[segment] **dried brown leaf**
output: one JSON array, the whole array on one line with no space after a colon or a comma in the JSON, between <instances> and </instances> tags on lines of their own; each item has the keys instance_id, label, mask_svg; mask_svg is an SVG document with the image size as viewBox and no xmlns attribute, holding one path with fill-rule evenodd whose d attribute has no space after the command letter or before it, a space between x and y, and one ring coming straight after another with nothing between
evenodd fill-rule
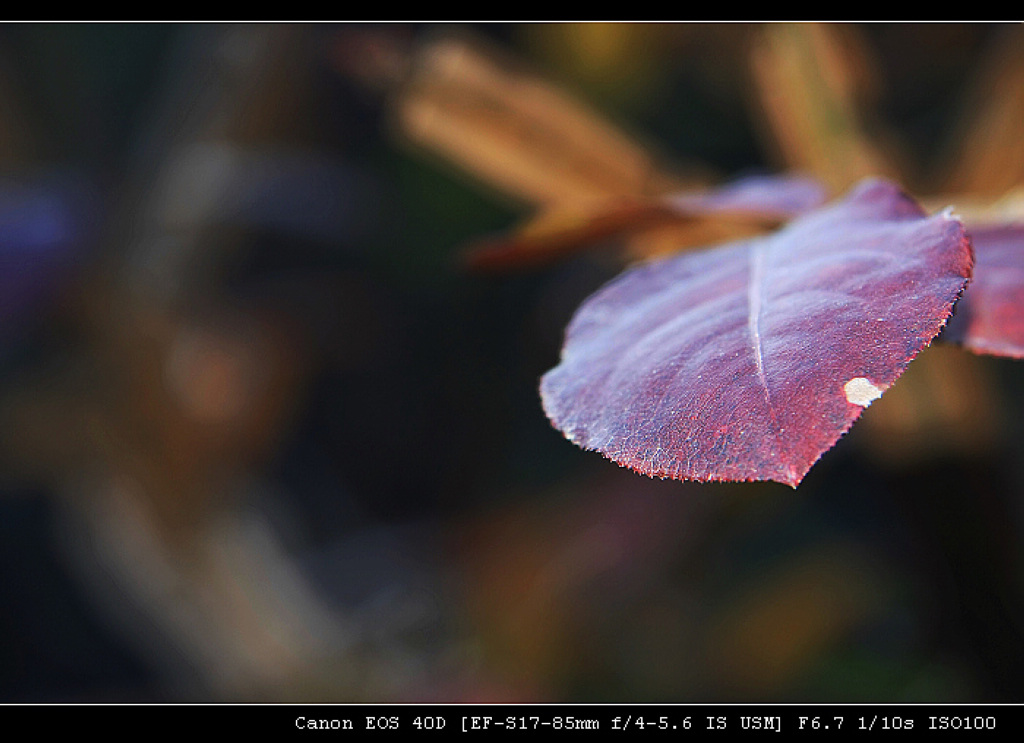
<instances>
[{"instance_id":1,"label":"dried brown leaf","mask_svg":"<svg viewBox=\"0 0 1024 743\"><path fill-rule=\"evenodd\" d=\"M875 175L894 176L895 170L887 156L865 131L860 101L870 79L868 57L852 27L823 24L765 24L750 51L754 84L763 114L762 133L777 149L784 167L814 175L838 192L864 177Z\"/></svg>"},{"instance_id":2,"label":"dried brown leaf","mask_svg":"<svg viewBox=\"0 0 1024 743\"><path fill-rule=\"evenodd\" d=\"M612 196L657 194L679 185L660 173L652 155L630 136L561 89L520 68L482 45L447 38L422 50L409 83L397 99L397 119L400 132L415 144L434 150L493 187L530 204L547 204Z\"/></svg>"}]
</instances>

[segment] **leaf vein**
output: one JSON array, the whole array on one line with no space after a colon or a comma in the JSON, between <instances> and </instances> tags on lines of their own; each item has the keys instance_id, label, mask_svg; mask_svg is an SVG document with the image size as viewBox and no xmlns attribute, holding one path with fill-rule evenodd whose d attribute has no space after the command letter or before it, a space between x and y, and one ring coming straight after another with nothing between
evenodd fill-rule
<instances>
[{"instance_id":1,"label":"leaf vein","mask_svg":"<svg viewBox=\"0 0 1024 743\"><path fill-rule=\"evenodd\" d=\"M748 285L748 329L752 345L757 376L765 398L771 420L774 426L776 419L764 364L764 355L760 324L763 311L763 300L767 246L764 242L756 242L751 246L750 255L751 264Z\"/></svg>"}]
</instances>

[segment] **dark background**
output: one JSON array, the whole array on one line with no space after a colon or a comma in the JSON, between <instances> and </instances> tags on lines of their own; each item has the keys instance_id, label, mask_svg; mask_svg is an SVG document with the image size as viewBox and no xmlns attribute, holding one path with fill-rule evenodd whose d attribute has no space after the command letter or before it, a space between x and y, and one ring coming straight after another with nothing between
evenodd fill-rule
<instances>
[{"instance_id":1,"label":"dark background","mask_svg":"<svg viewBox=\"0 0 1024 743\"><path fill-rule=\"evenodd\" d=\"M931 347L795 490L769 483L707 485L650 480L573 446L550 427L540 407L536 381L557 361L562 332L575 306L621 267L605 253L582 253L533 270L477 275L457 260L468 242L513 228L530 210L436 153L415 148L394 132L393 104L401 89L390 67L451 30L481 39L638 136L668 168L708 186L752 170L780 171L796 164L765 128L749 70L750 45L764 27L741 24L263 25L25 24L0 29L0 701L536 702L935 702L1020 701L1024 697L1023 374L1018 362ZM1006 139L977 136L979 111L995 119L1023 103L1020 27L977 24L853 24L868 79L858 113L915 194L985 202L1022 183L1018 158L1007 149L1002 171L980 181L970 171Z\"/></svg>"}]
</instances>

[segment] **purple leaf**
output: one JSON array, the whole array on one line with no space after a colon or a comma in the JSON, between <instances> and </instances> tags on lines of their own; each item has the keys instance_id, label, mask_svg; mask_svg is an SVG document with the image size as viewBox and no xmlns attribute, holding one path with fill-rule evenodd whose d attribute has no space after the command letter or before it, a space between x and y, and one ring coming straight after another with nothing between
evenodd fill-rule
<instances>
[{"instance_id":1,"label":"purple leaf","mask_svg":"<svg viewBox=\"0 0 1024 743\"><path fill-rule=\"evenodd\" d=\"M895 381L907 365L939 332L971 273L973 254L962 223L944 214L927 217L916 203L889 182L868 180L844 200L802 216L775 235L682 255L632 268L588 299L579 309L568 327L560 364L543 376L541 396L548 417L570 440L646 475L698 480L774 480L795 487L818 458L845 433L867 406Z\"/></svg>"},{"instance_id":2,"label":"purple leaf","mask_svg":"<svg viewBox=\"0 0 1024 743\"><path fill-rule=\"evenodd\" d=\"M959 343L974 352L1016 358L1024 358L1024 224L970 228L970 234L975 251L976 263L970 285L956 308L956 313L943 334L943 340Z\"/></svg>"},{"instance_id":3,"label":"purple leaf","mask_svg":"<svg viewBox=\"0 0 1024 743\"><path fill-rule=\"evenodd\" d=\"M815 179L802 175L757 175L744 177L716 189L703 192L683 193L670 197L667 201L680 212L708 214L719 212L748 212L770 214L785 218L793 217L820 206L826 199L826 190L823 184Z\"/></svg>"}]
</instances>

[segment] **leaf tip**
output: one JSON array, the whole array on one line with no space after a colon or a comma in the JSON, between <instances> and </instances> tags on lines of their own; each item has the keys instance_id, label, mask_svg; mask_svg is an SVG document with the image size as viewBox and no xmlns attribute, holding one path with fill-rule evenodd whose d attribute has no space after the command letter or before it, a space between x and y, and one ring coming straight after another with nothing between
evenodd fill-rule
<instances>
[{"instance_id":1,"label":"leaf tip","mask_svg":"<svg viewBox=\"0 0 1024 743\"><path fill-rule=\"evenodd\" d=\"M952 221L962 222L961 216L954 211L954 206L948 205L941 211L941 215L944 219Z\"/></svg>"}]
</instances>

